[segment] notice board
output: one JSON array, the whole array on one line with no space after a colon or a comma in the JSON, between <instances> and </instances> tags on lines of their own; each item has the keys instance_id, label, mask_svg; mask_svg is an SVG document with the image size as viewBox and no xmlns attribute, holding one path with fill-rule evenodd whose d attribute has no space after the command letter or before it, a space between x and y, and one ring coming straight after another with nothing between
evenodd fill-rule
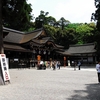
<instances>
[{"instance_id":1,"label":"notice board","mask_svg":"<svg viewBox=\"0 0 100 100\"><path fill-rule=\"evenodd\" d=\"M7 58L6 60L6 55L4 54L0 54L0 62L1 66L0 67L1 67L4 80L5 81L10 81L10 77L8 67Z\"/></svg>"}]
</instances>

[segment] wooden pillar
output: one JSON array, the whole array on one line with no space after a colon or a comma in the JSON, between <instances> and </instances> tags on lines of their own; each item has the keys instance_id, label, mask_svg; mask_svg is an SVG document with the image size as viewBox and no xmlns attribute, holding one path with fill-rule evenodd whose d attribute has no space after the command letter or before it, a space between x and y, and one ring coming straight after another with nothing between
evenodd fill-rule
<instances>
[{"instance_id":1,"label":"wooden pillar","mask_svg":"<svg viewBox=\"0 0 100 100\"><path fill-rule=\"evenodd\" d=\"M66 65L66 57L64 55L64 68Z\"/></svg>"}]
</instances>

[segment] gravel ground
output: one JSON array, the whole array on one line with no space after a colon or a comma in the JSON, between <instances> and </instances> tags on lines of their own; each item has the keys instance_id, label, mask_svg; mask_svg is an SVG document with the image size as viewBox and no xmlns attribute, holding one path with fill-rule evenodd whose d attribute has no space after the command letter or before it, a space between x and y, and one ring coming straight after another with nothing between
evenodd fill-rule
<instances>
[{"instance_id":1,"label":"gravel ground","mask_svg":"<svg viewBox=\"0 0 100 100\"><path fill-rule=\"evenodd\" d=\"M74 69L72 68L65 68L63 67L59 70L55 70L55 71L51 69L42 70L32 69L19 69L21 70L15 69L10 69L9 71L11 79L10 81L11 83L9 84L0 86L0 100L100 100L100 84L98 84L97 78L97 74L95 69L93 68L83 69L74 71Z\"/></svg>"}]
</instances>

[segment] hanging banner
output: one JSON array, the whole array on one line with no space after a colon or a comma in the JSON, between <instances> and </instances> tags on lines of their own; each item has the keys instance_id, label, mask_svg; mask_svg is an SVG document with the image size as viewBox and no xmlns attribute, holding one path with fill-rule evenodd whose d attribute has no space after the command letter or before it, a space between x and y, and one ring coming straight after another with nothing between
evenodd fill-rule
<instances>
[{"instance_id":1,"label":"hanging banner","mask_svg":"<svg viewBox=\"0 0 100 100\"><path fill-rule=\"evenodd\" d=\"M6 56L5 54L0 54L0 57L1 67L3 75L4 81L10 81L10 77L8 69L8 65L7 61Z\"/></svg>"}]
</instances>

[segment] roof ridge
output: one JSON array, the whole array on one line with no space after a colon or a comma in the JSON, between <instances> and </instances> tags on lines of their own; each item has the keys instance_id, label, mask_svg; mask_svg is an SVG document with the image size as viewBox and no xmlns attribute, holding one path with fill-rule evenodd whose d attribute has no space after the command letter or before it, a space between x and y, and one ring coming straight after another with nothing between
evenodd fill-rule
<instances>
[{"instance_id":1,"label":"roof ridge","mask_svg":"<svg viewBox=\"0 0 100 100\"><path fill-rule=\"evenodd\" d=\"M30 32L25 32L25 35L33 33L38 31L42 31L44 29L42 28L38 29L37 29Z\"/></svg>"},{"instance_id":2,"label":"roof ridge","mask_svg":"<svg viewBox=\"0 0 100 100\"><path fill-rule=\"evenodd\" d=\"M3 30L8 30L6 31L14 32L20 34L25 34L25 32L20 31L8 28L4 27L3 26Z\"/></svg>"}]
</instances>

